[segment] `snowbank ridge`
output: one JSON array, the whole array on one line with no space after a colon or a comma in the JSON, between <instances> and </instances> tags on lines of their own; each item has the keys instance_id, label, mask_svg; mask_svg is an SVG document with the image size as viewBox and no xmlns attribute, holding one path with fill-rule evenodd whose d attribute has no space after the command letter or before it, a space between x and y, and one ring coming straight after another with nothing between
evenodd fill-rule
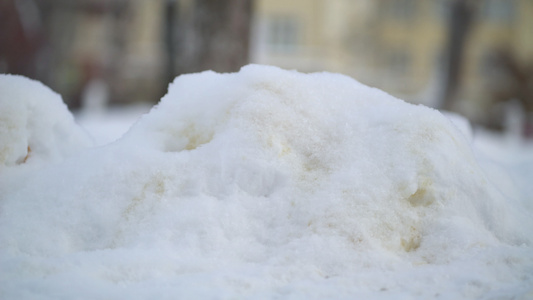
<instances>
[{"instance_id":1,"label":"snowbank ridge","mask_svg":"<svg viewBox=\"0 0 533 300\"><path fill-rule=\"evenodd\" d=\"M181 76L174 81L160 103L138 121L123 138L105 147L89 149L29 174L16 172L25 181L12 188L2 184L3 195L0 212L0 261L9 265L0 278L10 278L21 286L35 284L30 278L46 276L48 292L68 289L60 281L63 275L112 292L119 282L154 296L156 290L145 286L150 283L179 295L197 294L203 289L196 284L184 288L181 284L207 280L217 296L269 294L288 286L290 293L325 295L334 290L358 292L394 285L422 293L403 276L414 270L439 270L448 266L452 271L473 255L478 257L469 267L485 271L490 262L513 258L524 262L525 269L514 272L513 266L506 265L508 273L502 282L522 286L533 279L523 276L531 266L532 256L522 254L531 244L531 213L507 201L488 181L475 160L469 142L451 122L436 110L406 103L376 89L369 88L346 76L327 73L304 74L265 66L251 65L232 75L206 72ZM25 142L14 138L7 142L16 146L3 161L12 165L24 157ZM449 291L452 283L428 283L427 274L410 276L424 286L433 284L428 293ZM493 272L476 279L483 287L478 293L497 288L493 285L503 279ZM51 105L46 113L65 112L64 107ZM49 133L35 131L45 144L50 141ZM516 249L500 255L495 249ZM323 282L329 278L337 278L333 285ZM76 131L72 122L65 130ZM373 280L361 280L363 273Z\"/></svg>"}]
</instances>

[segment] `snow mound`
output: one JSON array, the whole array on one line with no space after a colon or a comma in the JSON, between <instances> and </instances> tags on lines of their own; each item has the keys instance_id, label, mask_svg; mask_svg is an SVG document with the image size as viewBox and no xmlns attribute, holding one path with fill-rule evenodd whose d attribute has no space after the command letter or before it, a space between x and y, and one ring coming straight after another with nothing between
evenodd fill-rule
<instances>
[{"instance_id":1,"label":"snow mound","mask_svg":"<svg viewBox=\"0 0 533 300\"><path fill-rule=\"evenodd\" d=\"M206 194L238 201L244 196L256 198L259 203L266 201L273 210L265 218L276 216L279 220L268 220L271 225L280 225L283 232L291 228L300 234L309 233L337 235L357 245L369 243L365 247L383 247L396 251L411 251L426 243L441 242L449 244L447 239L458 239L456 246L462 247L499 240L517 243L528 241L527 232L521 233L501 196L489 184L474 158L467 139L448 119L435 110L422 106L415 106L396 99L380 91L366 87L347 77L325 73L305 75L273 68L250 66L235 74L219 74L208 72L178 78L158 106L132 129L124 143L138 144L178 162L177 169L194 166L184 177L180 171L171 169L164 177L179 177L170 181L191 190L187 183L194 182L194 197ZM182 189L170 198L180 198ZM432 239L439 230L438 241Z\"/></svg>"},{"instance_id":2,"label":"snow mound","mask_svg":"<svg viewBox=\"0 0 533 300\"><path fill-rule=\"evenodd\" d=\"M0 187L6 191L0 207L0 262L4 267L0 279L12 281L10 293L35 285L36 278L47 278L40 286L47 294L71 295L64 278L74 285L116 293L125 283L133 298L160 297L163 290L174 295L224 298L239 295L270 296L293 292L303 298L350 294L367 295L365 291L391 290L429 296L447 291L448 295L477 296L493 289L528 286L533 258L527 250L531 245L531 212L507 200L487 179L473 156L468 139L443 115L428 107L411 105L341 75L325 73L305 74L252 64L233 74L202 73L180 76L171 85L166 96L121 139L109 145L84 152L35 173L18 175L25 181L16 188ZM463 283L450 280L449 274L462 274ZM457 286L473 283L472 289Z\"/></svg>"},{"instance_id":3,"label":"snow mound","mask_svg":"<svg viewBox=\"0 0 533 300\"><path fill-rule=\"evenodd\" d=\"M26 162L55 160L74 153L81 149L91 145L91 139L74 122L73 117L63 102L60 96L39 82L21 76L0 74L0 167L18 165Z\"/></svg>"}]
</instances>

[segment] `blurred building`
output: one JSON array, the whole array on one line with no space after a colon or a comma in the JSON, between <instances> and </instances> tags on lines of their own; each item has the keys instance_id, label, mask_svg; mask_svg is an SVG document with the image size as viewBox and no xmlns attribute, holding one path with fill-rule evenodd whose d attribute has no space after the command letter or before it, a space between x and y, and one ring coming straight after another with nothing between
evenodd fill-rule
<instances>
[{"instance_id":1,"label":"blurred building","mask_svg":"<svg viewBox=\"0 0 533 300\"><path fill-rule=\"evenodd\" d=\"M272 64L304 71L329 71L347 74L366 84L380 88L394 95L409 101L434 105L442 91L442 73L447 40L451 0L299 0L290 2L279 0L258 0L252 61L265 64ZM477 121L486 122L486 117L494 101L505 101L510 99L495 99L493 90L495 78L502 72L494 58L503 52L514 59L519 66L533 65L533 0L480 0L475 3L475 13L464 51L464 65L462 69L462 88L460 92L457 110Z\"/></svg>"},{"instance_id":2,"label":"blurred building","mask_svg":"<svg viewBox=\"0 0 533 300\"><path fill-rule=\"evenodd\" d=\"M379 88L408 101L436 106L443 89L443 71L446 66L445 51L448 41L451 0L152 0L2 0L0 4L0 71L22 74L42 81L60 93L73 109L80 106L86 88L94 81L105 82L111 102L157 101L165 92L169 82L175 75L209 69L224 72L236 71L240 66L249 62L275 65L304 72L325 71L344 73L366 84ZM464 49L461 87L455 109L476 121L488 123L496 103L516 98L533 112L533 93L530 82L533 74L533 0L462 0L476 4L474 18Z\"/></svg>"},{"instance_id":3,"label":"blurred building","mask_svg":"<svg viewBox=\"0 0 533 300\"><path fill-rule=\"evenodd\" d=\"M38 0L4 0L0 8L0 13L10 18L3 18L2 29L4 40L0 41L0 72L20 74L42 81L61 94L70 107L74 109L80 107L84 90L93 81L105 82L113 101L134 101L150 99L160 91L162 56L160 41L162 1L124 0ZM17 60L30 62L36 67L21 69L18 65ZM19 53L26 52L16 58L8 53ZM38 42L34 42L36 36L40 37Z\"/></svg>"},{"instance_id":4,"label":"blurred building","mask_svg":"<svg viewBox=\"0 0 533 300\"><path fill-rule=\"evenodd\" d=\"M112 103L129 103L139 101L155 102L163 96L169 83L176 75L210 69L222 72L238 71L241 66L249 62L249 25L253 0L75 0L2 0L0 6L0 72L21 74L41 81L60 93L72 110L81 107L86 87L96 86L90 83L96 81L106 83L109 96Z\"/></svg>"},{"instance_id":5,"label":"blurred building","mask_svg":"<svg viewBox=\"0 0 533 300\"><path fill-rule=\"evenodd\" d=\"M161 42L161 14L163 9L162 1L124 0L91 0L71 1L49 0L46 6L42 5L48 17L47 32L50 46L55 48L50 51L53 65L49 84L60 91L73 108L79 107L84 90L91 81L101 79L106 83L113 102L149 101L155 97L162 95L162 89L167 85L162 83L163 77L161 69L164 62Z\"/></svg>"}]
</instances>

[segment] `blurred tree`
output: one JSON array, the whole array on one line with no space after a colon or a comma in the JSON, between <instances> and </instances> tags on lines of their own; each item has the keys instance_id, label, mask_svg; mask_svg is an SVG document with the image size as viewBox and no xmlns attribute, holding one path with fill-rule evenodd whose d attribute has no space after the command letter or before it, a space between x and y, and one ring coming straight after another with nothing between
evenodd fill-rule
<instances>
[{"instance_id":1,"label":"blurred tree","mask_svg":"<svg viewBox=\"0 0 533 300\"><path fill-rule=\"evenodd\" d=\"M533 112L533 65L528 65L521 62L518 59L509 49L497 50L495 60L496 66L510 79L503 82L507 83L497 91L494 91L494 96L497 101L504 101L515 98L520 101L525 111L529 112ZM499 85L493 85L493 87L497 87Z\"/></svg>"},{"instance_id":2,"label":"blurred tree","mask_svg":"<svg viewBox=\"0 0 533 300\"><path fill-rule=\"evenodd\" d=\"M448 37L445 46L445 58L443 90L440 101L440 108L447 110L453 110L455 106L458 91L460 85L464 51L466 45L468 34L472 26L475 9L475 1L465 0L451 0L450 5L450 10L448 28Z\"/></svg>"},{"instance_id":3,"label":"blurred tree","mask_svg":"<svg viewBox=\"0 0 533 300\"><path fill-rule=\"evenodd\" d=\"M172 0L168 0L167 5L166 26L167 30L166 47L168 62L173 69L175 65L177 69L168 71L178 74L212 70L219 72L231 72L238 71L241 67L249 62L249 51L250 31L252 15L252 0L195 0L187 7L182 9L182 5L175 5Z\"/></svg>"},{"instance_id":4,"label":"blurred tree","mask_svg":"<svg viewBox=\"0 0 533 300\"><path fill-rule=\"evenodd\" d=\"M177 33L178 29L177 17L179 14L178 10L179 6L177 6L176 0L166 0L165 4L164 33L164 43L165 49L167 56L167 63L165 64L166 68L166 80L164 83L163 88L164 90L170 81L171 83L176 74L176 66L175 53L177 52L176 47L176 42L178 39Z\"/></svg>"},{"instance_id":5,"label":"blurred tree","mask_svg":"<svg viewBox=\"0 0 533 300\"><path fill-rule=\"evenodd\" d=\"M492 76L488 76L488 88L491 94L491 99L495 107L513 100L520 104L520 109L524 111L526 115L533 115L533 64L526 64L520 61L516 55L510 49L500 49L493 52L492 58L490 62L493 72ZM533 138L533 120L526 118L524 121L522 134L526 137ZM503 121L500 117L498 126L502 126Z\"/></svg>"}]
</instances>

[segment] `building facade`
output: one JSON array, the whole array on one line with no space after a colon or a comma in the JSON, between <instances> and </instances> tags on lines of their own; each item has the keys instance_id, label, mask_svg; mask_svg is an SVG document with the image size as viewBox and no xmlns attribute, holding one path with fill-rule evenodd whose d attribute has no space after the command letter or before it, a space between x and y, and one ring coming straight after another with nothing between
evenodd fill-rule
<instances>
[{"instance_id":1,"label":"building facade","mask_svg":"<svg viewBox=\"0 0 533 300\"><path fill-rule=\"evenodd\" d=\"M368 85L380 88L398 97L412 102L438 106L437 99L442 91L442 80L448 34L451 0L299 0L290 2L279 0L257 0L257 5L253 54L252 60L258 63L271 64L303 71L327 71L344 73ZM475 12L463 52L462 79L457 110L476 121L484 122L495 100L493 95L494 77L489 75L497 72L493 58L503 51L521 66L533 65L533 0L480 0L475 3Z\"/></svg>"}]
</instances>

